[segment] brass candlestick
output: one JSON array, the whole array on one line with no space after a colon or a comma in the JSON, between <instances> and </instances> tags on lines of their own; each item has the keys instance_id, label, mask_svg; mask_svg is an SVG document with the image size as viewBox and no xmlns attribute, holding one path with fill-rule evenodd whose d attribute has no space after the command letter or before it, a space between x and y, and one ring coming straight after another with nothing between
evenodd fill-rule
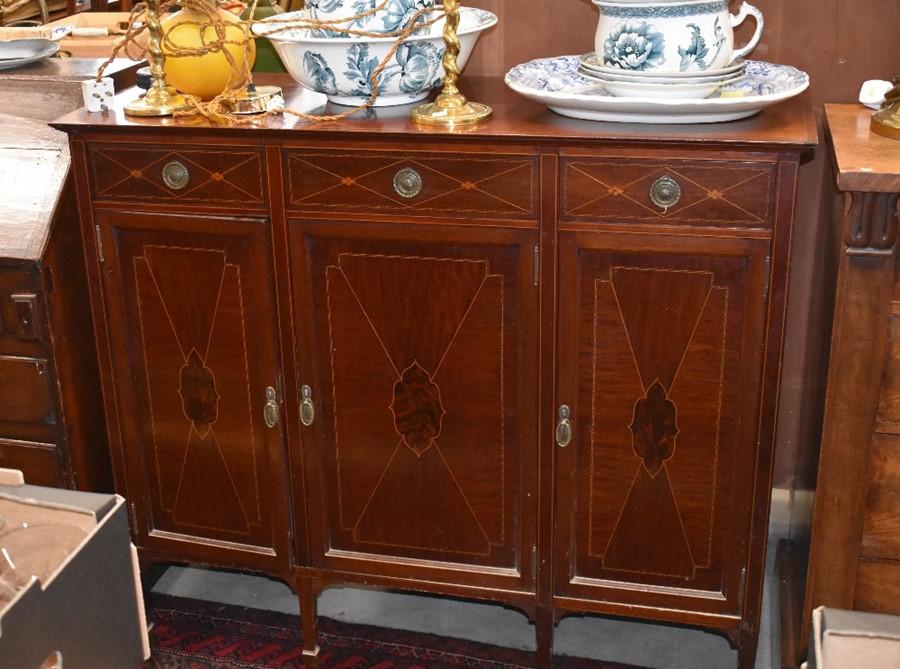
<instances>
[{"instance_id":1,"label":"brass candlestick","mask_svg":"<svg viewBox=\"0 0 900 669\"><path fill-rule=\"evenodd\" d=\"M870 127L871 131L877 134L894 139L900 139L900 76L893 78L894 87L885 94L884 102L882 108L873 115L870 121Z\"/></svg>"},{"instance_id":2,"label":"brass candlestick","mask_svg":"<svg viewBox=\"0 0 900 669\"><path fill-rule=\"evenodd\" d=\"M152 79L152 84L145 95L126 105L124 110L126 115L141 116L169 116L178 111L182 111L192 108L186 96L182 95L166 83L163 67L165 59L161 44L161 35L162 29L159 16L159 0L147 0L146 4L145 19L147 25L148 39L149 67Z\"/></svg>"},{"instance_id":3,"label":"brass candlestick","mask_svg":"<svg viewBox=\"0 0 900 669\"><path fill-rule=\"evenodd\" d=\"M460 71L457 62L460 46L456 30L460 21L458 0L444 0L443 6L446 14L446 19L443 34L446 49L442 62L445 72L442 91L433 103L427 103L414 108L410 114L412 121L419 124L448 126L474 124L488 119L492 113L491 108L484 104L468 101L459 91L456 85Z\"/></svg>"}]
</instances>

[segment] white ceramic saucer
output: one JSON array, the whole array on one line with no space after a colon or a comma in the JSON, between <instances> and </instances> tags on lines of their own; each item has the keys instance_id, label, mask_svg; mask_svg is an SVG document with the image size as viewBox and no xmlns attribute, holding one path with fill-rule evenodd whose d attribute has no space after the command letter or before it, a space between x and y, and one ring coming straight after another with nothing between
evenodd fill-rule
<instances>
[{"instance_id":1,"label":"white ceramic saucer","mask_svg":"<svg viewBox=\"0 0 900 669\"><path fill-rule=\"evenodd\" d=\"M725 76L732 74L743 68L746 61L739 58L723 68L704 70L691 70L680 72L662 72L655 70L631 70L606 66L602 62L597 56L595 51L580 56L579 61L582 66L589 70L612 75L626 75L643 78L688 79L694 79L698 77Z\"/></svg>"}]
</instances>

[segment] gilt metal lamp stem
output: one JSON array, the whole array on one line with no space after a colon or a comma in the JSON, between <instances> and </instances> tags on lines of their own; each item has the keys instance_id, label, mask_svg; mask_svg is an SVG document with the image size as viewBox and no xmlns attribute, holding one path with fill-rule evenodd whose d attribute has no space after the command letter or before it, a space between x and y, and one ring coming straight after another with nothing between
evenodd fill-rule
<instances>
[{"instance_id":1,"label":"gilt metal lamp stem","mask_svg":"<svg viewBox=\"0 0 900 669\"><path fill-rule=\"evenodd\" d=\"M148 59L152 80L152 84L145 95L126 105L124 110L126 115L141 116L169 116L177 112L191 108L188 99L166 83L163 67L165 60L165 55L162 49L162 28L159 16L160 0L147 0L146 4L145 19L147 25L148 39L147 47L149 55Z\"/></svg>"},{"instance_id":2,"label":"gilt metal lamp stem","mask_svg":"<svg viewBox=\"0 0 900 669\"><path fill-rule=\"evenodd\" d=\"M460 49L457 30L460 18L458 0L444 0L444 8L446 19L443 34L446 49L442 62L445 72L442 91L433 103L427 103L414 108L410 114L411 120L416 123L426 125L439 125L448 126L474 124L488 119L492 114L491 108L483 104L469 101L458 91L457 84L460 71L457 60Z\"/></svg>"}]
</instances>

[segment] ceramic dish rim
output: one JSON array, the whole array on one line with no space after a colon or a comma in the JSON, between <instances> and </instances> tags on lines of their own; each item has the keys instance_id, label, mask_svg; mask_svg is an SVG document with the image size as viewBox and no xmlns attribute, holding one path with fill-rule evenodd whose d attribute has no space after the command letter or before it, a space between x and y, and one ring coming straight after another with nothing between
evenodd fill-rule
<instances>
[{"instance_id":1,"label":"ceramic dish rim","mask_svg":"<svg viewBox=\"0 0 900 669\"><path fill-rule=\"evenodd\" d=\"M352 45L363 41L369 44L395 43L399 36L371 37L356 36L340 37L318 36L304 35L296 37L286 37L284 32L280 33L275 33L264 25L267 21L273 23L286 20L286 13L264 19L259 23L252 25L251 29L256 35L263 36L270 40L286 44L319 44ZM497 14L491 11L475 7L460 7L460 25L456 32L458 36L466 35L475 32L479 32L495 25L498 21ZM442 38L443 32L431 31L426 34L412 33L403 39L404 42L421 41L437 38ZM464 26L461 19L464 13L473 16L484 15L484 20ZM313 29L306 28L286 28L286 30L295 30L309 32ZM430 27L441 24L439 20ZM308 10L298 10L297 14Z\"/></svg>"}]
</instances>

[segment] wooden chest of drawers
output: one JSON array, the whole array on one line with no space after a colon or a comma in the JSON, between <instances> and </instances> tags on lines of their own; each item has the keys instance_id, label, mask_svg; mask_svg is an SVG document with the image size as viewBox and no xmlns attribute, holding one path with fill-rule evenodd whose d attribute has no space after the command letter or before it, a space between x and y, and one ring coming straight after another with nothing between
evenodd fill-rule
<instances>
[{"instance_id":1,"label":"wooden chest of drawers","mask_svg":"<svg viewBox=\"0 0 900 669\"><path fill-rule=\"evenodd\" d=\"M37 121L0 114L0 278L0 466L22 470L29 484L100 491L113 489L102 406L75 194L69 173L69 154L65 135Z\"/></svg>"},{"instance_id":2,"label":"wooden chest of drawers","mask_svg":"<svg viewBox=\"0 0 900 669\"><path fill-rule=\"evenodd\" d=\"M493 79L469 81L473 97L494 106L491 122L461 131L422 131L389 109L336 124L306 124L275 116L249 129L75 113L57 123L70 134L79 194L117 486L134 504L133 537L145 562L178 560L264 571L288 581L299 594L303 620L314 620L317 594L332 583L357 583L498 601L521 608L536 622L540 666L550 665L554 622L568 613L589 612L703 626L729 636L745 668L753 667L758 633L793 206L800 155L816 140L807 96L771 108L758 118L714 127L664 127L572 122L517 97ZM298 110L319 100L286 85L288 104ZM315 666L315 628L304 627L306 664Z\"/></svg>"}]
</instances>

